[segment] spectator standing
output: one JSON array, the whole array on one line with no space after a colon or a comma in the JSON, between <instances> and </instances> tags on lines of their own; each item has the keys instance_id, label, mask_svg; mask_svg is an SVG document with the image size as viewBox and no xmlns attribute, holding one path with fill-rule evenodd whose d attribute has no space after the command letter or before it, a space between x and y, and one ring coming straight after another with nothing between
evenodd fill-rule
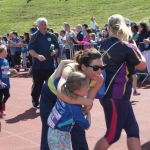
<instances>
[{"instance_id":1,"label":"spectator standing","mask_svg":"<svg viewBox=\"0 0 150 150\"><path fill-rule=\"evenodd\" d=\"M62 41L66 41L66 32L63 28L60 32L59 42L60 40L59 44L60 42L60 52L61 58L62 60L66 59L65 48L65 42Z\"/></svg>"},{"instance_id":2,"label":"spectator standing","mask_svg":"<svg viewBox=\"0 0 150 150\"><path fill-rule=\"evenodd\" d=\"M84 36L82 30L82 25L78 24L76 27L77 36L75 37L79 42L83 40ZM83 50L83 45L75 45L74 48L75 50L80 51L78 50ZM74 44L78 44L72 36L71 38Z\"/></svg>"},{"instance_id":3,"label":"spectator standing","mask_svg":"<svg viewBox=\"0 0 150 150\"><path fill-rule=\"evenodd\" d=\"M97 24L94 17L92 17L90 23L91 28L95 34L96 28L96 26Z\"/></svg>"},{"instance_id":4,"label":"spectator standing","mask_svg":"<svg viewBox=\"0 0 150 150\"><path fill-rule=\"evenodd\" d=\"M132 34L133 32L132 38L136 43L137 41L139 36L138 31L138 26L135 24L134 23L131 27Z\"/></svg>"},{"instance_id":5,"label":"spectator standing","mask_svg":"<svg viewBox=\"0 0 150 150\"><path fill-rule=\"evenodd\" d=\"M13 35L13 39L12 40L15 47L16 47L15 52L15 57L14 61L15 59L15 64L14 68L18 69L19 72L21 58L20 57L22 49L20 46L19 42L20 42L18 37L18 33L14 31L15 32L12 32Z\"/></svg>"},{"instance_id":6,"label":"spectator standing","mask_svg":"<svg viewBox=\"0 0 150 150\"><path fill-rule=\"evenodd\" d=\"M83 36L86 36L86 30L88 29L88 25L87 24L83 24L82 26L82 30Z\"/></svg>"},{"instance_id":7,"label":"spectator standing","mask_svg":"<svg viewBox=\"0 0 150 150\"><path fill-rule=\"evenodd\" d=\"M84 45L84 50L88 49L89 48L89 44L85 45L84 44L85 43L90 41L90 33L92 33L92 30L91 29L87 29L86 32L86 36L82 39L84 40L80 41L76 40L76 41L78 44L82 44Z\"/></svg>"},{"instance_id":8,"label":"spectator standing","mask_svg":"<svg viewBox=\"0 0 150 150\"><path fill-rule=\"evenodd\" d=\"M136 74L137 72L137 71L135 68L133 75L132 74L133 80L132 85L134 92L133 90L133 95L136 95L134 96L139 95L141 94L137 91L137 79L138 79ZM135 23L131 25L131 29L132 33L133 33L132 38L136 43L137 41L139 36L138 31L138 27ZM131 40L131 42L132 42L132 41Z\"/></svg>"},{"instance_id":9,"label":"spectator standing","mask_svg":"<svg viewBox=\"0 0 150 150\"><path fill-rule=\"evenodd\" d=\"M65 48L67 60L68 59L72 58L71 57L70 52L71 54L71 49L73 52L73 43L71 39L72 36L74 38L75 37L75 33L70 29L70 25L67 23L63 26L65 26L66 36L66 40L62 40L62 42L65 42Z\"/></svg>"},{"instance_id":10,"label":"spectator standing","mask_svg":"<svg viewBox=\"0 0 150 150\"><path fill-rule=\"evenodd\" d=\"M139 26L139 36L137 42L137 43L139 46L139 48L146 60L146 63L148 72L150 72L150 44L145 42L146 39L150 36L150 32L148 27L146 23L142 22L141 22Z\"/></svg>"},{"instance_id":11,"label":"spectator standing","mask_svg":"<svg viewBox=\"0 0 150 150\"><path fill-rule=\"evenodd\" d=\"M12 67L14 67L15 63L15 52L16 48L13 43L13 36L11 31L9 34L8 47L10 49L12 64L13 62Z\"/></svg>"},{"instance_id":12,"label":"spectator standing","mask_svg":"<svg viewBox=\"0 0 150 150\"><path fill-rule=\"evenodd\" d=\"M41 107L39 105L39 100L41 89L43 84L49 77L54 71L54 60L53 56L58 52L59 48L59 47L56 36L54 34L47 31L47 25L48 23L46 19L44 18L38 18L36 23L39 29L35 34L33 34L29 43L28 50L29 48L29 53L34 57L34 61L32 66L33 82L31 94L32 98L33 108L37 109L37 108Z\"/></svg>"},{"instance_id":13,"label":"spectator standing","mask_svg":"<svg viewBox=\"0 0 150 150\"><path fill-rule=\"evenodd\" d=\"M31 34L35 34L33 33L37 32L38 28L36 22L33 22L33 29Z\"/></svg>"}]
</instances>

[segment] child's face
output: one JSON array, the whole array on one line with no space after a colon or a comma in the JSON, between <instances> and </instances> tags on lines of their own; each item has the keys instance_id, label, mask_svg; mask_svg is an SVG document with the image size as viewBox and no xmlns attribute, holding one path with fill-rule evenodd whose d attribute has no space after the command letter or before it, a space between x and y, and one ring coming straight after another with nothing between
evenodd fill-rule
<instances>
[{"instance_id":1,"label":"child's face","mask_svg":"<svg viewBox=\"0 0 150 150\"><path fill-rule=\"evenodd\" d=\"M95 39L91 36L90 35L90 40L94 40Z\"/></svg>"},{"instance_id":2,"label":"child's face","mask_svg":"<svg viewBox=\"0 0 150 150\"><path fill-rule=\"evenodd\" d=\"M76 94L83 97L88 95L88 92L90 88L89 89L89 85L88 80L82 87L80 90L75 91Z\"/></svg>"},{"instance_id":3,"label":"child's face","mask_svg":"<svg viewBox=\"0 0 150 150\"><path fill-rule=\"evenodd\" d=\"M3 50L0 54L1 58L6 58L7 56L7 50Z\"/></svg>"}]
</instances>

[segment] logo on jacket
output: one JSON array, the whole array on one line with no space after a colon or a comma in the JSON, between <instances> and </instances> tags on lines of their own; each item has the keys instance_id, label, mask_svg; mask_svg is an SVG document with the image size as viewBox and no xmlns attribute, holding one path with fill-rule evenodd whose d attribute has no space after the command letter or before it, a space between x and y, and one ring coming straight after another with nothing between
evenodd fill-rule
<instances>
[{"instance_id":1,"label":"logo on jacket","mask_svg":"<svg viewBox=\"0 0 150 150\"><path fill-rule=\"evenodd\" d=\"M51 38L47 38L48 41L51 41Z\"/></svg>"}]
</instances>

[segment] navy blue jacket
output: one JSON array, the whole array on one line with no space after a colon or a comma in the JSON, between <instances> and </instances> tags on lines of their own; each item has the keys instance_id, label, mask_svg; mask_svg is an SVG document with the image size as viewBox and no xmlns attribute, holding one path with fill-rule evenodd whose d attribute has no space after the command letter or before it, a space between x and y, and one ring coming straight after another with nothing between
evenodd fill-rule
<instances>
[{"instance_id":1,"label":"navy blue jacket","mask_svg":"<svg viewBox=\"0 0 150 150\"><path fill-rule=\"evenodd\" d=\"M32 67L33 70L47 70L54 69L54 60L53 56L50 56L50 50L49 50L52 43L55 46L53 47L59 50L59 45L57 41L57 39L55 35L46 31L46 33L44 36L39 30L34 34L33 34L29 43L28 48L30 50L34 50L37 54L42 55L46 58L46 60L41 62L42 61L40 61L36 58L34 58L34 61Z\"/></svg>"}]
</instances>

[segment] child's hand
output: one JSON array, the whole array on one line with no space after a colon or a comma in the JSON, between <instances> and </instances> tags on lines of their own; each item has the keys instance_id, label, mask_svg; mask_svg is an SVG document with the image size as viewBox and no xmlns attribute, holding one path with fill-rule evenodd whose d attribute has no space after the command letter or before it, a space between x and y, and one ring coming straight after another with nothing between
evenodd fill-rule
<instances>
[{"instance_id":1,"label":"child's hand","mask_svg":"<svg viewBox=\"0 0 150 150\"><path fill-rule=\"evenodd\" d=\"M57 53L54 49L52 52L51 50L50 56L53 56Z\"/></svg>"},{"instance_id":2,"label":"child's hand","mask_svg":"<svg viewBox=\"0 0 150 150\"><path fill-rule=\"evenodd\" d=\"M81 108L84 116L86 116L88 112L86 109L86 106L84 106Z\"/></svg>"},{"instance_id":3,"label":"child's hand","mask_svg":"<svg viewBox=\"0 0 150 150\"><path fill-rule=\"evenodd\" d=\"M2 82L1 83L2 88L4 88L8 85Z\"/></svg>"},{"instance_id":4,"label":"child's hand","mask_svg":"<svg viewBox=\"0 0 150 150\"><path fill-rule=\"evenodd\" d=\"M16 76L20 75L18 74L20 73L16 70L15 74L16 72Z\"/></svg>"}]
</instances>

